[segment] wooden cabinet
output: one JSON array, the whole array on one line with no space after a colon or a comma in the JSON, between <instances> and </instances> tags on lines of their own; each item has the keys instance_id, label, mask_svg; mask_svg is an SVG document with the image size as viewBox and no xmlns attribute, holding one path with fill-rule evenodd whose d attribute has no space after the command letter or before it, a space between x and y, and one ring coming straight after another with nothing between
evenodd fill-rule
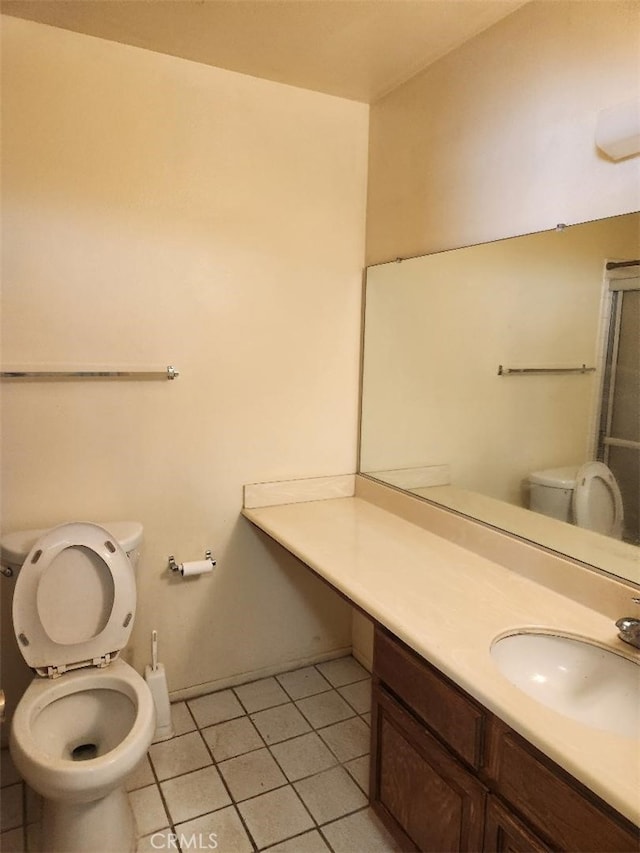
<instances>
[{"instance_id":1,"label":"wooden cabinet","mask_svg":"<svg viewBox=\"0 0 640 853\"><path fill-rule=\"evenodd\" d=\"M418 717L423 720L436 735L466 763L474 768L480 768L485 722L484 708L455 687L436 670L428 665L413 652L390 635L378 629L375 638L374 673L378 682L385 685Z\"/></svg>"},{"instance_id":2,"label":"wooden cabinet","mask_svg":"<svg viewBox=\"0 0 640 853\"><path fill-rule=\"evenodd\" d=\"M482 822L485 793L484 786L462 767L461 763L383 689L377 687L375 701L375 719L373 723L376 741L375 752L377 758L374 788L377 792L378 812L388 826L402 827L403 850L444 850L478 851L482 845Z\"/></svg>"},{"instance_id":3,"label":"wooden cabinet","mask_svg":"<svg viewBox=\"0 0 640 853\"><path fill-rule=\"evenodd\" d=\"M511 812L495 797L490 794L487 798L483 850L499 853L550 853L552 848L548 846Z\"/></svg>"},{"instance_id":4,"label":"wooden cabinet","mask_svg":"<svg viewBox=\"0 0 640 853\"><path fill-rule=\"evenodd\" d=\"M568 851L583 853L617 853L640 850L640 835L633 825L524 740L467 694L383 629L376 628L372 714L372 754L370 794L372 805L404 850L429 851L499 851L505 853Z\"/></svg>"},{"instance_id":5,"label":"wooden cabinet","mask_svg":"<svg viewBox=\"0 0 640 853\"><path fill-rule=\"evenodd\" d=\"M640 849L640 837L637 829L561 768L492 715L487 730L485 775L494 791L536 831L548 839L552 849L593 853L636 851Z\"/></svg>"}]
</instances>

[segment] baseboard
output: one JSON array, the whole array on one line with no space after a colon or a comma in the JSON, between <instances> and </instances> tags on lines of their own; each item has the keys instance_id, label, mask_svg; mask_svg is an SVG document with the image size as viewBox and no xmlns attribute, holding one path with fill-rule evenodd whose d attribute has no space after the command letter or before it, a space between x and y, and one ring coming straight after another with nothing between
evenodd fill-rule
<instances>
[{"instance_id":1,"label":"baseboard","mask_svg":"<svg viewBox=\"0 0 640 853\"><path fill-rule=\"evenodd\" d=\"M348 646L313 656L293 659L285 663L250 671L181 689L170 691L169 698L172 703L196 698L202 695L218 691L264 678L342 657L352 654L352 646Z\"/></svg>"}]
</instances>

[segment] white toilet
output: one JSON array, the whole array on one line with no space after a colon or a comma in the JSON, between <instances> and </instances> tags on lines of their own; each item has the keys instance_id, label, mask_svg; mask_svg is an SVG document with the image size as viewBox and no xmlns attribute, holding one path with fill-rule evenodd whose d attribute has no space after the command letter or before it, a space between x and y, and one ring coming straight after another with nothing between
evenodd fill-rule
<instances>
[{"instance_id":1,"label":"white toilet","mask_svg":"<svg viewBox=\"0 0 640 853\"><path fill-rule=\"evenodd\" d=\"M15 764L27 783L44 798L40 842L42 852L91 853L113 851L128 853L136 848L135 824L124 785L126 778L140 762L150 746L155 728L155 709L151 693L143 677L118 657L132 630L136 601L134 568L142 535L142 525L130 522L114 523L104 527L92 523L74 522L47 530L8 534L1 540L3 563L19 570L13 598L13 624L19 647L26 662L37 674L18 704L12 722L10 749Z\"/></svg>"},{"instance_id":2,"label":"white toilet","mask_svg":"<svg viewBox=\"0 0 640 853\"><path fill-rule=\"evenodd\" d=\"M611 470L602 462L589 462L584 465L543 470L531 473L528 478L530 489L530 498L529 509L618 539L622 539L623 523L623 507L621 493Z\"/></svg>"}]
</instances>

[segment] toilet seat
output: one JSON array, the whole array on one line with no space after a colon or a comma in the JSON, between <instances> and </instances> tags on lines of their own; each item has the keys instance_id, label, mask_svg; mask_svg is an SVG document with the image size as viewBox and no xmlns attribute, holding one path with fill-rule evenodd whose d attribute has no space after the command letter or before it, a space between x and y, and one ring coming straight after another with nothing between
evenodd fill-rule
<instances>
[{"instance_id":1,"label":"toilet seat","mask_svg":"<svg viewBox=\"0 0 640 853\"><path fill-rule=\"evenodd\" d=\"M73 522L50 529L34 543L20 571L15 588L13 602L13 625L20 650L27 664L41 675L56 677L67 670L87 666L106 666L126 644L132 629L136 602L136 590L133 569L125 551L108 531L95 523Z\"/></svg>"},{"instance_id":2,"label":"toilet seat","mask_svg":"<svg viewBox=\"0 0 640 853\"><path fill-rule=\"evenodd\" d=\"M622 536L623 505L620 490L611 470L602 462L588 462L578 469L573 497L573 507L575 522L578 526L611 536Z\"/></svg>"}]
</instances>

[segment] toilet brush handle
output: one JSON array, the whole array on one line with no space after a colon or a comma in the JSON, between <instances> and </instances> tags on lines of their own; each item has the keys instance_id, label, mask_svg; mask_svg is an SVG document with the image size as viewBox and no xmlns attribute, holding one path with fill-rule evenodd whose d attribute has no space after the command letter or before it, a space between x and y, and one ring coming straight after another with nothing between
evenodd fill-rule
<instances>
[{"instance_id":1,"label":"toilet brush handle","mask_svg":"<svg viewBox=\"0 0 640 853\"><path fill-rule=\"evenodd\" d=\"M156 671L158 667L158 634L156 630L152 630L152 671Z\"/></svg>"}]
</instances>

